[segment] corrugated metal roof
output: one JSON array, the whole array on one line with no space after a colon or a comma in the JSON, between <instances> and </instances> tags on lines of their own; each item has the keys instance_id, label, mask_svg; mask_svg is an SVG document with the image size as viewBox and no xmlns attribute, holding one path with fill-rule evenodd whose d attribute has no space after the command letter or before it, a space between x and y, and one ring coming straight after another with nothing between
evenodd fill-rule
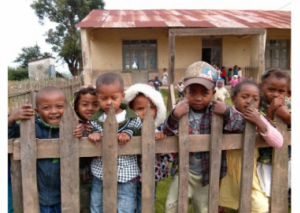
<instances>
[{"instance_id":1,"label":"corrugated metal roof","mask_svg":"<svg viewBox=\"0 0 300 213\"><path fill-rule=\"evenodd\" d=\"M87 28L136 28L159 27L200 27L223 28L280 28L291 29L291 11L277 11L245 10L93 10L81 22L76 25L76 27Z\"/></svg>"}]
</instances>

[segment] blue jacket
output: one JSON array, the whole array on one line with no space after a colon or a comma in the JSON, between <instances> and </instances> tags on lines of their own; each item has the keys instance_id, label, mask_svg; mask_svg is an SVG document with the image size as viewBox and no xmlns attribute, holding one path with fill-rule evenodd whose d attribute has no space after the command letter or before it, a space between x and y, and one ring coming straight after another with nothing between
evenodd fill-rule
<instances>
[{"instance_id":1,"label":"blue jacket","mask_svg":"<svg viewBox=\"0 0 300 213\"><path fill-rule=\"evenodd\" d=\"M56 205L61 203L61 197L60 190L61 186L60 181L60 163L59 159L37 159L37 181L39 196L39 202L41 205L48 206ZM59 129L57 128L46 127L37 116L35 119L35 124L36 138L42 139L55 138L59 138ZM8 126L8 138L16 138L20 137L20 125L16 123Z\"/></svg>"}]
</instances>

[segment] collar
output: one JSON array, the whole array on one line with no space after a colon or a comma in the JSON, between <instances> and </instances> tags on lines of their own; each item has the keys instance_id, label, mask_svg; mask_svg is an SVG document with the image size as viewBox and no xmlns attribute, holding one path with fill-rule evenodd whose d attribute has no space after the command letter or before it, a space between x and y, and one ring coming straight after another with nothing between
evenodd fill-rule
<instances>
[{"instance_id":1,"label":"collar","mask_svg":"<svg viewBox=\"0 0 300 213\"><path fill-rule=\"evenodd\" d=\"M54 126L46 123L46 121L45 123L41 117L40 116L40 120L43 125L50 128L58 129L60 127L58 126Z\"/></svg>"}]
</instances>

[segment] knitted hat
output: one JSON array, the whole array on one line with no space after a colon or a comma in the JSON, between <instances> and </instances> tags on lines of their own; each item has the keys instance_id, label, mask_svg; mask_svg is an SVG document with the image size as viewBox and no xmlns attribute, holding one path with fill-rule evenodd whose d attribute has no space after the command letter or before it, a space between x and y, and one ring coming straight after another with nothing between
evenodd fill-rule
<instances>
[{"instance_id":1,"label":"knitted hat","mask_svg":"<svg viewBox=\"0 0 300 213\"><path fill-rule=\"evenodd\" d=\"M209 64L203 61L198 61L200 62L196 62L190 65L187 69L184 76L184 89L188 86L192 84L200 84L204 86L208 89L210 89L214 88L215 83L217 79L216 70Z\"/></svg>"}]
</instances>

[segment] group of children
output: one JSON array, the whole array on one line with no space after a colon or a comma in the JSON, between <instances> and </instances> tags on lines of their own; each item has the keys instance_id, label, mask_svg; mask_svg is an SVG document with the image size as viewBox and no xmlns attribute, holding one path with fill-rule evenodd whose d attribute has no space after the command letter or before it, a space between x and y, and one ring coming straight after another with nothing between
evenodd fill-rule
<instances>
[{"instance_id":1,"label":"group of children","mask_svg":"<svg viewBox=\"0 0 300 213\"><path fill-rule=\"evenodd\" d=\"M149 104L155 123L155 140L161 140L168 136L178 134L179 121L183 115L188 114L189 122L189 134L211 134L211 119L214 114L221 115L223 119L223 130L226 134L243 132L246 120L257 126L257 130L271 147L281 147L283 142L281 134L273 127L276 121L274 115L282 117L289 127L291 124L290 105L285 97L290 83L289 76L279 70L271 70L264 75L259 87L255 82L247 80L240 82L234 87L232 95L233 108L226 104L220 95L214 98L216 81L218 88L222 88L223 81L217 81L217 76L215 69L205 62L195 62L187 68L184 77L183 91L185 96L169 114L166 119L166 108L161 94L145 84L137 84L130 86L124 93L124 82L120 75L113 73L101 74L96 81L96 87L89 85L81 87L74 95L74 109L80 120L78 126L73 132L74 137L87 137L96 147L103 136L103 125L111 105L113 105L118 126L118 142L122 148L129 142L131 137L140 135L146 109ZM59 138L59 124L66 105L66 98L64 93L56 87L50 86L37 91L35 113L30 105L25 105L19 110L8 117L8 138L20 137L20 125L15 122L18 120L29 119L35 114L36 137L41 139L50 138ZM118 213L141 212L141 189L142 179L141 156L131 155L118 156L118 198L117 205ZM101 157L80 158L80 200L81 212L103 213L103 166ZM37 177L39 196L40 212L61 212L60 181L60 164L59 159L37 159ZM195 213L203 213L208 211L209 168L210 152L191 152L189 156L189 187L188 195L191 199L193 207ZM220 175L220 206L237 209L239 200L241 154L241 150L228 150L222 152ZM157 182L166 179L170 172L172 177L165 205L165 212L177 212L178 190L178 154L172 153L168 154L155 154L155 195ZM268 212L268 187L262 188L260 182L262 177L258 171L268 171L272 157L272 148L262 148L255 151L252 194L252 212ZM253 98L256 110L248 108L249 104ZM169 172L168 162L172 162L172 166ZM270 182L265 181L265 185L269 186ZM262 165L257 166L256 161Z\"/></svg>"}]
</instances>

